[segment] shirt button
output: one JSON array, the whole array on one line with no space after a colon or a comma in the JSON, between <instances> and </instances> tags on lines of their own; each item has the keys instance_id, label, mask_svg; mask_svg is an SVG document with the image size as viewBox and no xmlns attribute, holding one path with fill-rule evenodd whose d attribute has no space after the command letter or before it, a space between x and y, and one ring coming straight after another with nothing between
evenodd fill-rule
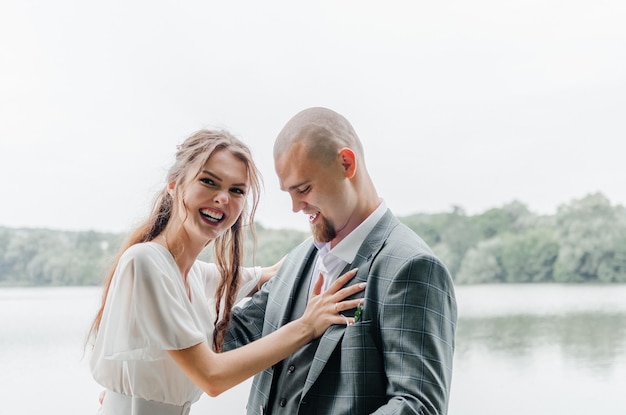
<instances>
[{"instance_id":1,"label":"shirt button","mask_svg":"<svg viewBox=\"0 0 626 415\"><path fill-rule=\"evenodd\" d=\"M284 398L281 398L280 403L279 401L279 405L282 407L285 407L287 402L288 401Z\"/></svg>"},{"instance_id":2,"label":"shirt button","mask_svg":"<svg viewBox=\"0 0 626 415\"><path fill-rule=\"evenodd\" d=\"M290 373L290 374L294 372L295 371L295 367L294 365L290 365L288 368L288 373Z\"/></svg>"}]
</instances>

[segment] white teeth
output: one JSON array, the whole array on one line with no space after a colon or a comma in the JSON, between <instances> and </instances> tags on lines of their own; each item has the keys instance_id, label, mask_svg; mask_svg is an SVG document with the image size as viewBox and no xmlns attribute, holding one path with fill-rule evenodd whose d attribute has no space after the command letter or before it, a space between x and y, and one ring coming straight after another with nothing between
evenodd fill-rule
<instances>
[{"instance_id":1,"label":"white teeth","mask_svg":"<svg viewBox=\"0 0 626 415\"><path fill-rule=\"evenodd\" d=\"M309 221L312 222L318 217L319 213L320 212L317 212L314 214L309 215Z\"/></svg>"},{"instance_id":2,"label":"white teeth","mask_svg":"<svg viewBox=\"0 0 626 415\"><path fill-rule=\"evenodd\" d=\"M201 214L209 220L215 222L221 221L220 220L224 217L223 213L218 213L213 211L205 210L200 210Z\"/></svg>"}]
</instances>

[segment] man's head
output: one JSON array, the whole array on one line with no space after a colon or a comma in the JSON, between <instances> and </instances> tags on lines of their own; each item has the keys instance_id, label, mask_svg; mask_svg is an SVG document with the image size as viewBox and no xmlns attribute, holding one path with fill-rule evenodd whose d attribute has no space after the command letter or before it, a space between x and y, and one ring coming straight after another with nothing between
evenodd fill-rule
<instances>
[{"instance_id":1,"label":"man's head","mask_svg":"<svg viewBox=\"0 0 626 415\"><path fill-rule=\"evenodd\" d=\"M274 144L274 154L275 168L280 181L281 189L291 194L293 212L302 211L309 216L312 231L316 240L336 244L355 228L378 206L379 200L365 167L362 145L351 124L340 114L325 108L309 108L295 115L285 126L279 134Z\"/></svg>"}]
</instances>

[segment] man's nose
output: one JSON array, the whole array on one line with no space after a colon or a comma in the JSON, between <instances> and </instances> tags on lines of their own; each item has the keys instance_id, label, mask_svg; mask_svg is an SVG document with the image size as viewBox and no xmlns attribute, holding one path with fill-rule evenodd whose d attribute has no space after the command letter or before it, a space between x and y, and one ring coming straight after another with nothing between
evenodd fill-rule
<instances>
[{"instance_id":1,"label":"man's nose","mask_svg":"<svg viewBox=\"0 0 626 415\"><path fill-rule=\"evenodd\" d=\"M295 214L296 213L304 209L305 204L300 198L291 196L292 202L292 210Z\"/></svg>"}]
</instances>

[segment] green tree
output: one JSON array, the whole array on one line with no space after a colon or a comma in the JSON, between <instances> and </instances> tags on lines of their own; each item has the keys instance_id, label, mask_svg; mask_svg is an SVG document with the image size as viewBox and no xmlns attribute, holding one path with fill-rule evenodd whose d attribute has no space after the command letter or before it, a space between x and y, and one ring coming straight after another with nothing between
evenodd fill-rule
<instances>
[{"instance_id":1,"label":"green tree","mask_svg":"<svg viewBox=\"0 0 626 415\"><path fill-rule=\"evenodd\" d=\"M515 201L505 205L501 208L496 208L490 209L483 213L475 216L471 219L476 225L477 230L479 231L481 240L487 239L510 232L522 231L529 226L529 220L532 216L525 204Z\"/></svg>"},{"instance_id":2,"label":"green tree","mask_svg":"<svg viewBox=\"0 0 626 415\"><path fill-rule=\"evenodd\" d=\"M552 280L554 264L557 258L559 251L559 245L551 231L544 229L532 229L521 234L507 234L503 235L499 262L503 270L503 280L506 282L548 282Z\"/></svg>"},{"instance_id":3,"label":"green tree","mask_svg":"<svg viewBox=\"0 0 626 415\"><path fill-rule=\"evenodd\" d=\"M598 281L606 283L626 283L626 234L616 240L614 245L610 251L606 252L600 261L598 268Z\"/></svg>"},{"instance_id":4,"label":"green tree","mask_svg":"<svg viewBox=\"0 0 626 415\"><path fill-rule=\"evenodd\" d=\"M474 284L504 282L504 275L505 275L500 261L502 249L502 241L500 237L496 237L480 242L476 247L469 249L463 260L456 278L456 282L460 284Z\"/></svg>"},{"instance_id":5,"label":"green tree","mask_svg":"<svg viewBox=\"0 0 626 415\"><path fill-rule=\"evenodd\" d=\"M620 213L620 209L613 207L604 195L596 193L562 206L558 210L556 217L556 233L560 244L560 248L555 270L555 280L562 282L596 282L600 280L598 275L601 263L615 258L614 248L626 232L626 220ZM604 265L602 269L615 268L614 266Z\"/></svg>"},{"instance_id":6,"label":"green tree","mask_svg":"<svg viewBox=\"0 0 626 415\"><path fill-rule=\"evenodd\" d=\"M439 256L446 265L453 276L457 274L466 253L469 249L475 246L482 238L481 232L477 224L468 217L462 208L455 206L451 213L446 213L430 215L421 214L400 218L402 222L417 233L433 250L436 255Z\"/></svg>"}]
</instances>

